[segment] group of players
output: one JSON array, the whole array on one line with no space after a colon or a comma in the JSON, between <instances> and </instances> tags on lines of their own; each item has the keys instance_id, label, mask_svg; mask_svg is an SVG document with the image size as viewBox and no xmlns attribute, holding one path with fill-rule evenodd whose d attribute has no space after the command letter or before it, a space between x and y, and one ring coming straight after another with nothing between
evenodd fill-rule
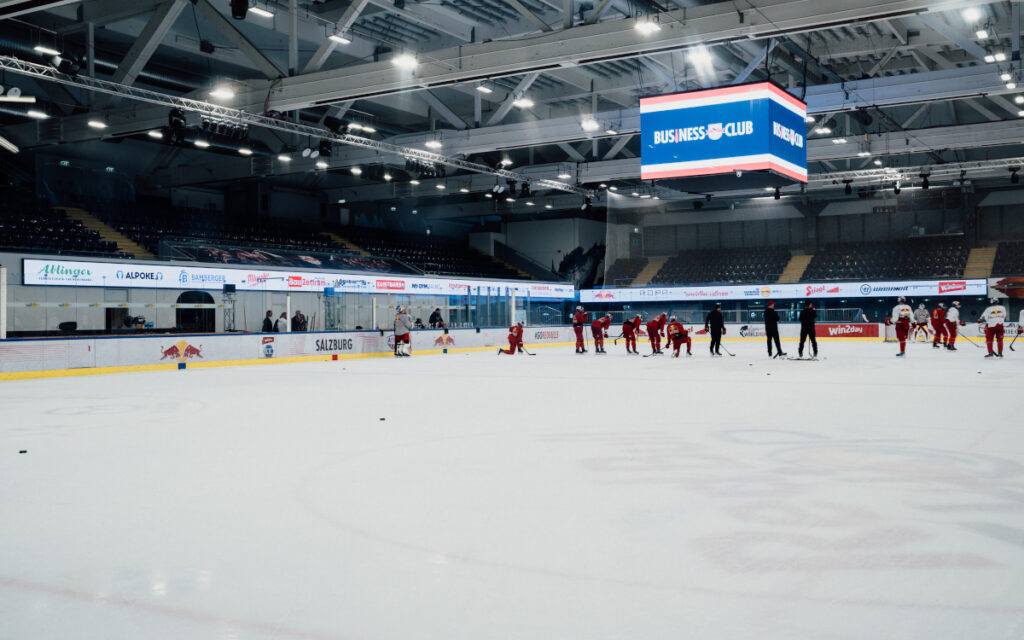
<instances>
[{"instance_id":1,"label":"group of players","mask_svg":"<svg viewBox=\"0 0 1024 640\"><path fill-rule=\"evenodd\" d=\"M906 342L913 332L924 331L927 336L929 320L933 331L933 347L955 351L959 327L967 325L960 317L961 303L954 300L948 308L941 302L929 313L922 302L915 312L901 296L885 324L893 324L900 347L899 357L906 356ZM651 346L651 355L662 355L662 335L674 358L679 357L684 344L687 356L692 356L690 331L675 317L663 312L645 323L640 313L623 321L621 337L625 340L627 354L637 355L637 337L644 335L644 326ZM595 354L605 354L604 343L612 323L612 314L608 313L591 321L583 306L578 306L571 319L576 339L576 354L588 353L584 332L589 322ZM976 321L983 325L988 353L985 357L1003 357L1003 350L1007 310L995 297ZM768 302L764 316L768 353L770 357L786 356L781 347L778 327L779 317L772 302ZM711 336L710 352L712 356L721 356L721 338L727 332L719 304L706 316L704 332ZM398 306L395 323L395 356L409 356L411 320L403 307ZM801 328L799 358L803 357L805 339L810 341L813 360L818 352L814 327L816 316L813 304L808 301L800 315ZM524 353L523 342L524 325L521 321L509 328L509 349L498 348L498 354ZM1017 335L1024 333L1024 310L1022 310L1017 328ZM777 353L772 353L773 340Z\"/></svg>"},{"instance_id":2,"label":"group of players","mask_svg":"<svg viewBox=\"0 0 1024 640\"><path fill-rule=\"evenodd\" d=\"M954 352L959 327L967 325L960 317L960 301L953 301L948 309L941 302L929 313L922 302L916 311L912 310L904 297L900 297L887 322L895 324L896 335L900 345L899 357L905 356L907 339L911 336L911 323L915 337L922 330L927 337L928 331L928 323L930 319L933 335L933 348L945 348ZM1003 357L1003 344L1007 311L997 298L990 298L990 304L976 321L983 325L987 349L986 358ZM1024 310L1022 310L1017 328L1017 335L1024 333ZM993 342L998 346L996 351Z\"/></svg>"}]
</instances>

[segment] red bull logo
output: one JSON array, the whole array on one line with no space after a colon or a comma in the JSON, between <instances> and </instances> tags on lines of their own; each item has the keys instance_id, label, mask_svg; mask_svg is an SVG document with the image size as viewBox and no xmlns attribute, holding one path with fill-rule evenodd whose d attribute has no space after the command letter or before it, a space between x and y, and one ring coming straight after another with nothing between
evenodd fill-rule
<instances>
[{"instance_id":1,"label":"red bull logo","mask_svg":"<svg viewBox=\"0 0 1024 640\"><path fill-rule=\"evenodd\" d=\"M179 362L203 357L201 353L202 345L194 346L183 340L172 345L168 348L160 347L162 355L161 360L170 359Z\"/></svg>"},{"instance_id":2,"label":"red bull logo","mask_svg":"<svg viewBox=\"0 0 1024 640\"><path fill-rule=\"evenodd\" d=\"M598 293L594 295L594 299L614 299L615 295L614 293L606 292Z\"/></svg>"},{"instance_id":3,"label":"red bull logo","mask_svg":"<svg viewBox=\"0 0 1024 640\"><path fill-rule=\"evenodd\" d=\"M447 347L454 346L455 344L454 338L448 334L443 334L434 340L434 346Z\"/></svg>"}]
</instances>

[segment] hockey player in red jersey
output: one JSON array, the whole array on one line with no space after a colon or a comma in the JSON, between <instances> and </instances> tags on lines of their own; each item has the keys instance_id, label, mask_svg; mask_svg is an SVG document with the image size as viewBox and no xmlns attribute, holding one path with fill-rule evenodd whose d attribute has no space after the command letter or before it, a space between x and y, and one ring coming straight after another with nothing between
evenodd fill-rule
<instances>
[{"instance_id":1,"label":"hockey player in red jersey","mask_svg":"<svg viewBox=\"0 0 1024 640\"><path fill-rule=\"evenodd\" d=\"M523 347L523 323L521 321L511 327L510 326L508 338L509 346L507 350L500 348L497 350L499 355L503 353L509 355L513 355L518 351L522 351Z\"/></svg>"},{"instance_id":2,"label":"hockey player in red jersey","mask_svg":"<svg viewBox=\"0 0 1024 640\"><path fill-rule=\"evenodd\" d=\"M666 323L666 314L662 313L646 323L647 330L652 352L652 354L662 354L661 345L662 331Z\"/></svg>"},{"instance_id":3,"label":"hockey player in red jersey","mask_svg":"<svg viewBox=\"0 0 1024 640\"><path fill-rule=\"evenodd\" d=\"M594 320L591 324L592 335L593 335L596 355L606 353L604 349L604 338L607 337L607 331L611 323L611 314L609 313L604 316Z\"/></svg>"},{"instance_id":4,"label":"hockey player in red jersey","mask_svg":"<svg viewBox=\"0 0 1024 640\"><path fill-rule=\"evenodd\" d=\"M980 323L984 322L986 326L984 328L985 335L988 352L985 357L1003 357L1004 324L1007 314L1005 307L999 303L997 298L990 299L990 305L982 314L978 321ZM993 352L993 339L997 342L998 348L997 352Z\"/></svg>"},{"instance_id":5,"label":"hockey player in red jersey","mask_svg":"<svg viewBox=\"0 0 1024 640\"><path fill-rule=\"evenodd\" d=\"M890 323L894 324L898 341L900 345L900 352L896 356L904 356L906 348L906 341L910 331L911 319L913 316L913 311L909 305L907 305L904 297L900 297L897 305L893 308Z\"/></svg>"},{"instance_id":6,"label":"hockey player in red jersey","mask_svg":"<svg viewBox=\"0 0 1024 640\"><path fill-rule=\"evenodd\" d=\"M965 325L964 321L960 320L960 301L954 301L951 305L946 315L947 344L946 348L952 351L956 351L955 343L958 333L958 327Z\"/></svg>"},{"instance_id":7,"label":"hockey player in red jersey","mask_svg":"<svg viewBox=\"0 0 1024 640\"><path fill-rule=\"evenodd\" d=\"M946 330L946 316L945 305L940 302L936 308L931 313L931 320L934 333L933 344L933 348L939 348L940 339L944 346L948 342Z\"/></svg>"},{"instance_id":8,"label":"hockey player in red jersey","mask_svg":"<svg viewBox=\"0 0 1024 640\"><path fill-rule=\"evenodd\" d=\"M622 334L625 340L626 344L627 353L637 354L636 336L640 331L640 327L642 323L641 315L637 314L633 319L624 321L622 327Z\"/></svg>"},{"instance_id":9,"label":"hockey player in red jersey","mask_svg":"<svg viewBox=\"0 0 1024 640\"><path fill-rule=\"evenodd\" d=\"M572 318L573 329L576 336L576 353L586 353L583 335L584 326L588 320L587 314L582 306L577 306L576 311Z\"/></svg>"},{"instance_id":10,"label":"hockey player in red jersey","mask_svg":"<svg viewBox=\"0 0 1024 640\"><path fill-rule=\"evenodd\" d=\"M670 344L674 352L674 357L679 357L681 345L686 344L687 349L686 351L688 356L692 355L691 348L691 341L686 330L681 323L678 322L675 316L672 316L666 327L667 344Z\"/></svg>"}]
</instances>

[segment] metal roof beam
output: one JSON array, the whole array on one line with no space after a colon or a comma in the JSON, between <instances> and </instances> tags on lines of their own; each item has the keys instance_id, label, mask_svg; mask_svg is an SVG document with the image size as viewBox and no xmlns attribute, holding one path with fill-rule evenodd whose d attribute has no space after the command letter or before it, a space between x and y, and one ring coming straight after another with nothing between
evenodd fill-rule
<instances>
[{"instance_id":1,"label":"metal roof beam","mask_svg":"<svg viewBox=\"0 0 1024 640\"><path fill-rule=\"evenodd\" d=\"M922 12L953 9L962 4L957 0L846 0L839 6L825 5L807 0L763 0L756 11L745 12L743 23L731 3L718 3L670 12L663 16L661 30L645 37L633 28L633 19L610 21L532 36L526 39L501 40L427 52L420 55L420 64L414 73L400 73L388 60L346 67L343 73L321 72L286 78L271 89L268 83L255 83L241 104L262 104L269 91L271 108L286 111L348 99L360 99L421 88L444 86L477 80L540 71L570 65L588 65L604 60L627 58L702 44L713 44L790 34L853 22L896 17Z\"/></svg>"},{"instance_id":2,"label":"metal roof beam","mask_svg":"<svg viewBox=\"0 0 1024 640\"><path fill-rule=\"evenodd\" d=\"M535 26L543 32L550 32L554 30L543 20L517 0L504 0L509 4L529 22Z\"/></svg>"},{"instance_id":3,"label":"metal roof beam","mask_svg":"<svg viewBox=\"0 0 1024 640\"><path fill-rule=\"evenodd\" d=\"M171 0L158 6L146 25L142 32L129 49L111 78L112 82L124 84L130 86L134 84L139 74L151 58L186 5L186 0ZM98 102L98 107L103 108L110 105L114 100L112 96Z\"/></svg>"},{"instance_id":4,"label":"metal roof beam","mask_svg":"<svg viewBox=\"0 0 1024 640\"><path fill-rule=\"evenodd\" d=\"M278 78L283 75L280 69L271 61L240 32L207 0L194 0L194 7L223 35L231 41L252 63L264 75L268 78Z\"/></svg>"},{"instance_id":5,"label":"metal roof beam","mask_svg":"<svg viewBox=\"0 0 1024 640\"><path fill-rule=\"evenodd\" d=\"M453 126L460 130L468 128L469 125L450 108L441 101L430 90L427 90L414 94L420 97L433 109Z\"/></svg>"}]
</instances>

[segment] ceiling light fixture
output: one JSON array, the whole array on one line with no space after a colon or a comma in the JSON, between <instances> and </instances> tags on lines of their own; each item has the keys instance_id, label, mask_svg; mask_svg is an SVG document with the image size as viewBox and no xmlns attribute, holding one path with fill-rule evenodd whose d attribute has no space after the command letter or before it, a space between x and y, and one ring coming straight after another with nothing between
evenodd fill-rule
<instances>
[{"instance_id":1,"label":"ceiling light fixture","mask_svg":"<svg viewBox=\"0 0 1024 640\"><path fill-rule=\"evenodd\" d=\"M877 166L882 166L883 162L879 159L875 159L877 160L874 160L874 165Z\"/></svg>"},{"instance_id":2,"label":"ceiling light fixture","mask_svg":"<svg viewBox=\"0 0 1024 640\"><path fill-rule=\"evenodd\" d=\"M970 23L974 23L980 20L981 16L981 13L979 9L975 7L970 7L963 9L962 14L964 20Z\"/></svg>"},{"instance_id":3,"label":"ceiling light fixture","mask_svg":"<svg viewBox=\"0 0 1024 640\"><path fill-rule=\"evenodd\" d=\"M393 178L392 174L388 173L390 172L385 172L382 177L384 181L391 181Z\"/></svg>"},{"instance_id":4,"label":"ceiling light fixture","mask_svg":"<svg viewBox=\"0 0 1024 640\"><path fill-rule=\"evenodd\" d=\"M292 159L289 155L285 154L279 154L277 157L279 161L287 163L291 163Z\"/></svg>"},{"instance_id":5,"label":"ceiling light fixture","mask_svg":"<svg viewBox=\"0 0 1024 640\"><path fill-rule=\"evenodd\" d=\"M1000 51L995 53L994 56L995 61L1000 62L1002 62L1006 60L1006 55L1005 53Z\"/></svg>"},{"instance_id":6,"label":"ceiling light fixture","mask_svg":"<svg viewBox=\"0 0 1024 640\"><path fill-rule=\"evenodd\" d=\"M353 166L350 170L351 174L355 176L361 176L363 172L363 170L358 166Z\"/></svg>"},{"instance_id":7,"label":"ceiling light fixture","mask_svg":"<svg viewBox=\"0 0 1024 640\"><path fill-rule=\"evenodd\" d=\"M105 129L109 127L105 122L98 120L88 120L87 124L90 128L99 129Z\"/></svg>"},{"instance_id":8,"label":"ceiling light fixture","mask_svg":"<svg viewBox=\"0 0 1024 640\"><path fill-rule=\"evenodd\" d=\"M409 182L410 185L417 186L421 184L419 180L417 179L411 179Z\"/></svg>"},{"instance_id":9,"label":"ceiling light fixture","mask_svg":"<svg viewBox=\"0 0 1024 640\"><path fill-rule=\"evenodd\" d=\"M522 109L532 108L535 104L534 101L522 95L521 97L514 99L512 104L516 107Z\"/></svg>"},{"instance_id":10,"label":"ceiling light fixture","mask_svg":"<svg viewBox=\"0 0 1024 640\"><path fill-rule=\"evenodd\" d=\"M1020 95L1019 95L1014 98L1015 103L1018 104L1024 104L1024 96Z\"/></svg>"},{"instance_id":11,"label":"ceiling light fixture","mask_svg":"<svg viewBox=\"0 0 1024 640\"><path fill-rule=\"evenodd\" d=\"M824 126L819 126L821 127L817 127L814 131L817 133L825 135L831 134L832 131L830 127Z\"/></svg>"},{"instance_id":12,"label":"ceiling light fixture","mask_svg":"<svg viewBox=\"0 0 1024 640\"><path fill-rule=\"evenodd\" d=\"M835 144L846 144L848 140L844 137L838 137L832 139L832 143Z\"/></svg>"},{"instance_id":13,"label":"ceiling light fixture","mask_svg":"<svg viewBox=\"0 0 1024 640\"><path fill-rule=\"evenodd\" d=\"M33 109L26 112L26 115L31 118L41 120L48 119L49 115L45 112Z\"/></svg>"},{"instance_id":14,"label":"ceiling light fixture","mask_svg":"<svg viewBox=\"0 0 1024 640\"><path fill-rule=\"evenodd\" d=\"M203 139L194 139L194 145L198 148L205 149L210 147L210 143Z\"/></svg>"},{"instance_id":15,"label":"ceiling light fixture","mask_svg":"<svg viewBox=\"0 0 1024 640\"><path fill-rule=\"evenodd\" d=\"M249 156L253 155L253 150L247 147L241 147L238 149L238 153L243 156Z\"/></svg>"},{"instance_id":16,"label":"ceiling light fixture","mask_svg":"<svg viewBox=\"0 0 1024 640\"><path fill-rule=\"evenodd\" d=\"M55 56L60 55L60 51L54 49L43 45L36 45L33 49L37 52L41 54L51 56Z\"/></svg>"},{"instance_id":17,"label":"ceiling light fixture","mask_svg":"<svg viewBox=\"0 0 1024 640\"><path fill-rule=\"evenodd\" d=\"M162 139L163 135L162 131L158 130L151 130L147 132L148 136L155 139Z\"/></svg>"},{"instance_id":18,"label":"ceiling light fixture","mask_svg":"<svg viewBox=\"0 0 1024 640\"><path fill-rule=\"evenodd\" d=\"M805 117L805 122L808 124L813 124L815 121L815 117L809 115Z\"/></svg>"},{"instance_id":19,"label":"ceiling light fixture","mask_svg":"<svg viewBox=\"0 0 1024 640\"><path fill-rule=\"evenodd\" d=\"M342 45L347 45L352 43L351 39L347 37L339 31L328 36L328 39Z\"/></svg>"},{"instance_id":20,"label":"ceiling light fixture","mask_svg":"<svg viewBox=\"0 0 1024 640\"><path fill-rule=\"evenodd\" d=\"M639 19L638 19L634 26L634 29L646 36L657 32L661 30L660 25L656 22L649 19L649 18L644 17Z\"/></svg>"},{"instance_id":21,"label":"ceiling light fixture","mask_svg":"<svg viewBox=\"0 0 1024 640\"><path fill-rule=\"evenodd\" d=\"M581 127L584 131L588 132L592 132L598 130L600 126L598 122L594 118L590 116L585 116L581 121Z\"/></svg>"},{"instance_id":22,"label":"ceiling light fixture","mask_svg":"<svg viewBox=\"0 0 1024 640\"><path fill-rule=\"evenodd\" d=\"M208 95L212 98L224 100L229 100L235 97L235 94L233 90L224 86L217 87L210 91Z\"/></svg>"},{"instance_id":23,"label":"ceiling light fixture","mask_svg":"<svg viewBox=\"0 0 1024 640\"><path fill-rule=\"evenodd\" d=\"M614 129L608 128L610 129L606 129L606 134L611 135L616 135L619 133Z\"/></svg>"},{"instance_id":24,"label":"ceiling light fixture","mask_svg":"<svg viewBox=\"0 0 1024 640\"><path fill-rule=\"evenodd\" d=\"M442 148L443 144L438 140L427 140L424 144L427 148L434 149L438 149Z\"/></svg>"},{"instance_id":25,"label":"ceiling light fixture","mask_svg":"<svg viewBox=\"0 0 1024 640\"><path fill-rule=\"evenodd\" d=\"M553 205L549 203L546 203L544 206L545 209L549 209L547 210L553 209Z\"/></svg>"},{"instance_id":26,"label":"ceiling light fixture","mask_svg":"<svg viewBox=\"0 0 1024 640\"><path fill-rule=\"evenodd\" d=\"M326 170L328 167L328 163L323 160L319 160L315 163L315 167L320 170Z\"/></svg>"},{"instance_id":27,"label":"ceiling light fixture","mask_svg":"<svg viewBox=\"0 0 1024 640\"><path fill-rule=\"evenodd\" d=\"M443 183L439 183L435 185L435 188L438 190L444 190L446 189L446 185L442 184Z\"/></svg>"},{"instance_id":28,"label":"ceiling light fixture","mask_svg":"<svg viewBox=\"0 0 1024 640\"><path fill-rule=\"evenodd\" d=\"M485 83L481 83L476 86L476 91L477 91L483 94L489 94L493 93L493 89L489 85Z\"/></svg>"},{"instance_id":29,"label":"ceiling light fixture","mask_svg":"<svg viewBox=\"0 0 1024 640\"><path fill-rule=\"evenodd\" d=\"M271 11L267 9L261 7L255 6L249 8L250 12L258 16L266 18L273 18L275 14Z\"/></svg>"},{"instance_id":30,"label":"ceiling light fixture","mask_svg":"<svg viewBox=\"0 0 1024 640\"><path fill-rule=\"evenodd\" d=\"M1012 75L1009 73L1003 72L1000 77L1001 81L1006 82L1010 81L1012 79Z\"/></svg>"},{"instance_id":31,"label":"ceiling light fixture","mask_svg":"<svg viewBox=\"0 0 1024 640\"><path fill-rule=\"evenodd\" d=\"M20 149L13 143L4 137L0 135L0 147L12 153L19 153Z\"/></svg>"},{"instance_id":32,"label":"ceiling light fixture","mask_svg":"<svg viewBox=\"0 0 1024 640\"><path fill-rule=\"evenodd\" d=\"M469 193L470 191L471 190L466 187L460 187L459 192L462 193Z\"/></svg>"},{"instance_id":33,"label":"ceiling light fixture","mask_svg":"<svg viewBox=\"0 0 1024 640\"><path fill-rule=\"evenodd\" d=\"M500 166L505 167L509 166L513 164L512 160L507 156L504 156L500 161Z\"/></svg>"},{"instance_id":34,"label":"ceiling light fixture","mask_svg":"<svg viewBox=\"0 0 1024 640\"><path fill-rule=\"evenodd\" d=\"M989 35L988 31L985 29L980 29L976 31L976 37L979 39L986 39L990 36Z\"/></svg>"},{"instance_id":35,"label":"ceiling light fixture","mask_svg":"<svg viewBox=\"0 0 1024 640\"><path fill-rule=\"evenodd\" d=\"M403 53L396 56L391 59L392 64L396 67L403 70L414 70L418 65L418 61L415 56L407 53Z\"/></svg>"}]
</instances>

